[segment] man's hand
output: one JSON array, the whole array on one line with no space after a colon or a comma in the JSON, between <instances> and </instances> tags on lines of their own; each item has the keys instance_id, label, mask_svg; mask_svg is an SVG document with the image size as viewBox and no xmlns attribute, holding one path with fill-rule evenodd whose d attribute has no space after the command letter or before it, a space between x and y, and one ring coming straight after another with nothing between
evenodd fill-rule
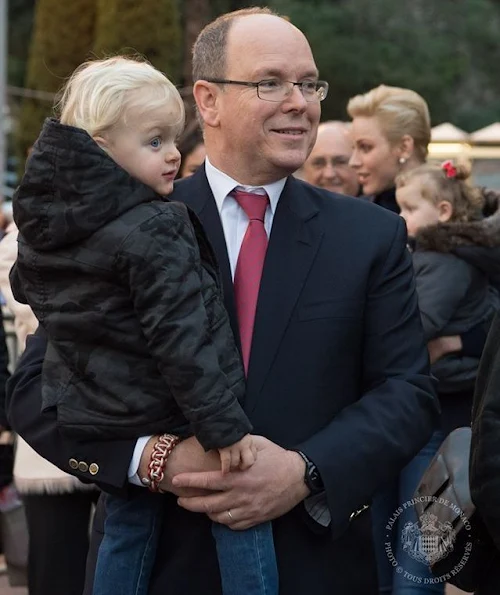
<instances>
[{"instance_id":1,"label":"man's hand","mask_svg":"<svg viewBox=\"0 0 500 595\"><path fill-rule=\"evenodd\" d=\"M188 511L206 513L213 521L227 525L236 530L242 530L281 516L293 508L310 493L304 482L305 464L302 458L295 452L286 450L260 436L253 436L257 450L257 459L252 467L244 471L237 471L224 475L220 470L184 473L175 476L172 481L174 488L205 490L212 492L201 496L182 496L177 502Z\"/></svg>"},{"instance_id":2,"label":"man's hand","mask_svg":"<svg viewBox=\"0 0 500 595\"><path fill-rule=\"evenodd\" d=\"M460 336L451 336L447 337L439 337L428 342L427 346L429 355L431 365L442 357L450 353L459 352L462 350L462 342Z\"/></svg>"}]
</instances>

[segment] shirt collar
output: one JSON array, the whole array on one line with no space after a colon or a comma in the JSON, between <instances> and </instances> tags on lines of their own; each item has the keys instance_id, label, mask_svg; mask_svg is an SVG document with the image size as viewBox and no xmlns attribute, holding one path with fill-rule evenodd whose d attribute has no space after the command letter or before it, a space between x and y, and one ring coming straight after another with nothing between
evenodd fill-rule
<instances>
[{"instance_id":1,"label":"shirt collar","mask_svg":"<svg viewBox=\"0 0 500 595\"><path fill-rule=\"evenodd\" d=\"M286 182L286 178L283 178L273 183L261 186L249 186L240 184L222 171L213 166L207 157L205 161L205 167L207 179L215 199L219 213L221 212L225 201L230 192L237 187L249 192L253 192L259 189L264 189L269 198L271 211L274 216L279 198Z\"/></svg>"}]
</instances>

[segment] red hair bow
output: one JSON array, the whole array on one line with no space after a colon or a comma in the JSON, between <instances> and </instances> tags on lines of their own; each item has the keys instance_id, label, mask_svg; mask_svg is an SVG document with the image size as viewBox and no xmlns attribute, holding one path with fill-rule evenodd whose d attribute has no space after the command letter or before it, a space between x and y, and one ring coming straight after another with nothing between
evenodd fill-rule
<instances>
[{"instance_id":1,"label":"red hair bow","mask_svg":"<svg viewBox=\"0 0 500 595\"><path fill-rule=\"evenodd\" d=\"M455 178L457 174L457 170L453 164L452 161L444 161L441 166L444 171L445 171L447 179L448 178Z\"/></svg>"}]
</instances>

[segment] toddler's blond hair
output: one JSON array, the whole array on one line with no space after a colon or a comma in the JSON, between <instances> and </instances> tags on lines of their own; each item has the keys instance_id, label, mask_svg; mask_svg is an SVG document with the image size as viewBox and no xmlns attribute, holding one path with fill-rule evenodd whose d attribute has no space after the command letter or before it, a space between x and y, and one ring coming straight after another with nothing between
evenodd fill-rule
<instances>
[{"instance_id":1,"label":"toddler's blond hair","mask_svg":"<svg viewBox=\"0 0 500 595\"><path fill-rule=\"evenodd\" d=\"M177 127L179 134L184 126L185 113L183 101L177 89L167 77L146 61L122 56L85 62L75 70L63 88L61 97L56 106L60 114L61 123L86 130L92 138L113 128L120 121L126 121L127 111L131 108L144 108L144 111L153 110L167 104L172 110L172 126Z\"/></svg>"}]
</instances>

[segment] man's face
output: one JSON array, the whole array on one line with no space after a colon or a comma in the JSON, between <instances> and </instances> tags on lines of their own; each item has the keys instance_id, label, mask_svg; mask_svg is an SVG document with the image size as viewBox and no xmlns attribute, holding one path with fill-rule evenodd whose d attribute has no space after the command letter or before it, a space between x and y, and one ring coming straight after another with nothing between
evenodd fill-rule
<instances>
[{"instance_id":1,"label":"man's face","mask_svg":"<svg viewBox=\"0 0 500 595\"><path fill-rule=\"evenodd\" d=\"M315 141L320 115L320 101L307 102L298 87L294 87L292 93L282 101L266 101L258 97L256 88L233 85L226 85L217 87L218 126L207 131L206 139L207 153L211 161L223 171L242 183L263 184L278 180L292 173L302 166ZM317 80L318 73L308 42L300 31L282 19L266 15L252 15L237 20L229 30L225 79L255 82L271 80L301 82Z\"/></svg>"},{"instance_id":2,"label":"man's face","mask_svg":"<svg viewBox=\"0 0 500 595\"><path fill-rule=\"evenodd\" d=\"M302 169L302 178L311 184L334 192L352 196L358 196L360 187L356 171L349 165L352 149L352 143L347 126L342 124L321 124L316 142L312 151Z\"/></svg>"}]
</instances>

